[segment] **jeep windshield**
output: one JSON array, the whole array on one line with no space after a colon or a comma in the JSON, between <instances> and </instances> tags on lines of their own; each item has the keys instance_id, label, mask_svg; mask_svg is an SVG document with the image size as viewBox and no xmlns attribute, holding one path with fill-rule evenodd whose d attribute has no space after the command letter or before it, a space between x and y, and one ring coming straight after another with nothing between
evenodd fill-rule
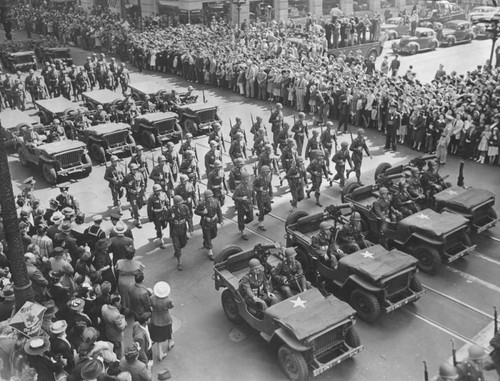
<instances>
[{"instance_id":1,"label":"jeep windshield","mask_svg":"<svg viewBox=\"0 0 500 381\"><path fill-rule=\"evenodd\" d=\"M33 57L31 54L28 54L24 55L16 55L12 57L14 61L16 64L23 63L32 63L33 61Z\"/></svg>"},{"instance_id":2,"label":"jeep windshield","mask_svg":"<svg viewBox=\"0 0 500 381\"><path fill-rule=\"evenodd\" d=\"M55 58L69 58L70 56L69 51L63 50L54 50L49 52Z\"/></svg>"}]
</instances>

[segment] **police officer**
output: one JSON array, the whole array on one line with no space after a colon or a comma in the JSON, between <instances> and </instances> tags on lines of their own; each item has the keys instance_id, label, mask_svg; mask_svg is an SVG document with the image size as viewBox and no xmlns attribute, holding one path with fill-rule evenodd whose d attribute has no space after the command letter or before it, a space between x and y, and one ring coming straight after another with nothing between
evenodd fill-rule
<instances>
[{"instance_id":1,"label":"police officer","mask_svg":"<svg viewBox=\"0 0 500 381\"><path fill-rule=\"evenodd\" d=\"M270 291L270 286L265 275L263 266L257 258L252 258L249 262L250 271L239 280L239 290L248 306L255 310L257 315L260 316L261 311L274 304L278 301L274 295Z\"/></svg>"},{"instance_id":2,"label":"police officer","mask_svg":"<svg viewBox=\"0 0 500 381\"><path fill-rule=\"evenodd\" d=\"M157 166L153 167L153 168L149 177L155 184L159 184L164 192L171 194L175 182L174 181L170 165L166 161L165 156L159 154L158 158L158 162Z\"/></svg>"},{"instance_id":3,"label":"police officer","mask_svg":"<svg viewBox=\"0 0 500 381\"><path fill-rule=\"evenodd\" d=\"M293 208L297 208L297 203L303 200L305 196L305 187L307 183L307 174L304 165L302 157L298 157L292 164L285 176L288 182L292 199L290 202Z\"/></svg>"},{"instance_id":4,"label":"police officer","mask_svg":"<svg viewBox=\"0 0 500 381\"><path fill-rule=\"evenodd\" d=\"M229 188L231 192L234 192L237 186L241 183L241 179L242 173L248 173L244 167L244 160L241 158L239 158L234 161L234 166L230 171L228 181Z\"/></svg>"},{"instance_id":5,"label":"police officer","mask_svg":"<svg viewBox=\"0 0 500 381\"><path fill-rule=\"evenodd\" d=\"M337 152L337 139L334 127L334 124L330 121L326 121L326 128L321 134L320 138L320 142L321 146L324 151L325 155L325 159L328 172L331 176L330 167L330 159L332 152L333 144L335 144L335 152Z\"/></svg>"},{"instance_id":6,"label":"police officer","mask_svg":"<svg viewBox=\"0 0 500 381\"><path fill-rule=\"evenodd\" d=\"M244 231L245 225L253 221L254 217L253 211L254 199L254 193L252 188L250 185L250 174L245 171L240 174L241 183L237 185L232 197L234 202L237 213L238 221L238 228L241 234L241 238L244 240L248 240L248 238Z\"/></svg>"},{"instance_id":7,"label":"police officer","mask_svg":"<svg viewBox=\"0 0 500 381\"><path fill-rule=\"evenodd\" d=\"M190 182L188 176L184 174L180 174L180 183L176 186L174 190L174 194L182 197L184 204L187 208L189 212L188 224L189 228L189 234L192 235L193 230L193 207L196 207L197 203L196 190L195 186Z\"/></svg>"},{"instance_id":8,"label":"police officer","mask_svg":"<svg viewBox=\"0 0 500 381\"><path fill-rule=\"evenodd\" d=\"M154 223L155 228L156 232L156 238L160 239L160 248L164 250L165 246L163 240L163 229L165 229L167 225L167 221L165 215L167 211L170 206L170 201L167 194L163 191L161 185L157 184L153 184L153 192L148 200L147 207L147 212L149 221Z\"/></svg>"},{"instance_id":9,"label":"police officer","mask_svg":"<svg viewBox=\"0 0 500 381\"><path fill-rule=\"evenodd\" d=\"M366 247L362 233L361 228L361 215L357 212L352 212L349 223L345 224L340 230L338 234L338 240L341 248L344 253L350 254L360 250L362 248Z\"/></svg>"},{"instance_id":10,"label":"police officer","mask_svg":"<svg viewBox=\"0 0 500 381\"><path fill-rule=\"evenodd\" d=\"M349 144L345 141L341 143L341 150L334 154L332 160L335 164L336 173L333 178L330 182L330 187L334 181L339 180L339 184L341 188L345 185L345 172L346 160L352 169L353 165L348 148Z\"/></svg>"},{"instance_id":11,"label":"police officer","mask_svg":"<svg viewBox=\"0 0 500 381\"><path fill-rule=\"evenodd\" d=\"M131 164L137 164L139 168L138 167L138 171L142 174L144 179L145 187L147 187L147 181L149 177L150 173L147 161L147 157L145 156L143 147L141 145L137 145L135 148L136 152L132 157L129 163L129 168Z\"/></svg>"},{"instance_id":12,"label":"police officer","mask_svg":"<svg viewBox=\"0 0 500 381\"><path fill-rule=\"evenodd\" d=\"M234 139L232 142L228 153L231 158L232 161L234 162L236 159L246 157L245 144L243 137L243 133L239 132L235 134Z\"/></svg>"},{"instance_id":13,"label":"police officer","mask_svg":"<svg viewBox=\"0 0 500 381\"><path fill-rule=\"evenodd\" d=\"M110 159L111 165L107 167L105 173L104 178L108 183L109 188L110 188L113 201L113 207L118 207L121 211L121 202L120 200L123 196L123 182L125 175L122 169L118 165L119 158L113 154Z\"/></svg>"},{"instance_id":14,"label":"police officer","mask_svg":"<svg viewBox=\"0 0 500 381\"><path fill-rule=\"evenodd\" d=\"M145 186L143 176L139 171L139 166L136 164L131 164L129 167L130 171L128 175L126 175L123 181L125 187L127 191L127 198L130 204L130 209L132 218L136 220L136 228L142 228L140 217L140 209L142 208L144 201L144 194Z\"/></svg>"},{"instance_id":15,"label":"police officer","mask_svg":"<svg viewBox=\"0 0 500 381\"><path fill-rule=\"evenodd\" d=\"M361 168L363 156L363 151L365 151L368 156L372 158L363 136L365 131L360 127L357 132L357 137L353 141L350 146L350 151L352 151L352 161L354 165L354 169L348 170L347 173L347 179L349 176L350 172L354 171L356 175L358 183L361 184L360 178L361 172Z\"/></svg>"},{"instance_id":16,"label":"police officer","mask_svg":"<svg viewBox=\"0 0 500 381\"><path fill-rule=\"evenodd\" d=\"M271 130L273 137L273 144L275 156L277 153L280 132L283 124L284 119L282 109L282 103L277 103L275 108L270 117L268 122L272 124Z\"/></svg>"},{"instance_id":17,"label":"police officer","mask_svg":"<svg viewBox=\"0 0 500 381\"><path fill-rule=\"evenodd\" d=\"M456 367L458 372L460 381L481 381L485 380L483 371L484 367L484 362L487 357L487 355L483 348L477 345L471 345L468 349L468 358L463 361L458 363Z\"/></svg>"},{"instance_id":18,"label":"police officer","mask_svg":"<svg viewBox=\"0 0 500 381\"><path fill-rule=\"evenodd\" d=\"M269 166L265 165L260 168L260 175L256 177L253 184L253 188L255 193L255 197L258 209L258 228L263 231L266 230L263 224L264 218L265 215L270 213L272 209L271 205L272 201L273 193L271 181L271 170Z\"/></svg>"},{"instance_id":19,"label":"police officer","mask_svg":"<svg viewBox=\"0 0 500 381\"><path fill-rule=\"evenodd\" d=\"M284 250L285 259L275 267L272 272L272 278L273 284L285 298L289 298L296 294L311 288L311 285L306 281L301 264L295 259L297 254L295 249L291 247Z\"/></svg>"},{"instance_id":20,"label":"police officer","mask_svg":"<svg viewBox=\"0 0 500 381\"><path fill-rule=\"evenodd\" d=\"M321 207L322 205L319 200L321 193L320 191L323 178L323 174L327 178L328 176L325 164L324 155L322 151L318 150L312 154L312 159L306 170L311 174L312 187L307 191L308 198L310 198L310 194L313 190L315 192L316 204Z\"/></svg>"},{"instance_id":21,"label":"police officer","mask_svg":"<svg viewBox=\"0 0 500 381\"><path fill-rule=\"evenodd\" d=\"M212 171L215 167L214 164L216 160L222 161L222 155L220 151L218 149L218 143L215 141L210 141L210 149L205 156L205 160L204 158L205 164L206 174L207 178Z\"/></svg>"},{"instance_id":22,"label":"police officer","mask_svg":"<svg viewBox=\"0 0 500 381\"><path fill-rule=\"evenodd\" d=\"M179 169L179 172L188 176L189 181L196 187L198 179L200 178L200 174L197 160L193 151L187 151L182 162Z\"/></svg>"},{"instance_id":23,"label":"police officer","mask_svg":"<svg viewBox=\"0 0 500 381\"><path fill-rule=\"evenodd\" d=\"M84 230L83 237L84 242L88 245L92 252L95 250L95 246L98 240L106 238L106 233L101 229L101 225L103 218L103 216L99 214L92 216L92 219L94 224Z\"/></svg>"},{"instance_id":24,"label":"police officer","mask_svg":"<svg viewBox=\"0 0 500 381\"><path fill-rule=\"evenodd\" d=\"M182 271L183 269L181 258L181 249L185 247L188 241L187 230L187 222L190 217L190 213L188 208L184 203L182 196L176 194L173 198L173 205L167 210L166 216L167 220L170 225L170 235L174 249L174 255L178 262L177 267L178 271Z\"/></svg>"},{"instance_id":25,"label":"police officer","mask_svg":"<svg viewBox=\"0 0 500 381\"><path fill-rule=\"evenodd\" d=\"M209 189L208 189L203 192L204 200L199 202L199 203L194 212L201 217L200 224L203 236L203 246L207 251L209 259L213 260L212 240L217 236L218 229L217 224L223 225L224 221L222 215L221 206L218 200L214 196L213 192Z\"/></svg>"},{"instance_id":26,"label":"police officer","mask_svg":"<svg viewBox=\"0 0 500 381\"><path fill-rule=\"evenodd\" d=\"M320 231L315 235L311 239L311 246L315 251L319 257L319 259L329 266L333 268L337 268L338 262L337 255L340 257L344 255L344 254L340 249L335 241L335 235L334 237L333 227L329 222L323 221L319 225Z\"/></svg>"},{"instance_id":27,"label":"police officer","mask_svg":"<svg viewBox=\"0 0 500 381\"><path fill-rule=\"evenodd\" d=\"M292 132L294 133L294 139L296 143L298 155L301 156L303 151L304 136L308 136L308 129L307 125L305 121L305 113L301 112L299 112L298 117L298 119L294 124L292 128Z\"/></svg>"},{"instance_id":28,"label":"police officer","mask_svg":"<svg viewBox=\"0 0 500 381\"><path fill-rule=\"evenodd\" d=\"M172 175L174 181L177 181L177 179L179 171L180 164L179 160L179 156L176 150L175 151L175 146L173 142L170 141L166 143L167 150L162 150L162 154L164 155L166 161L170 166L171 171Z\"/></svg>"},{"instance_id":29,"label":"police officer","mask_svg":"<svg viewBox=\"0 0 500 381\"><path fill-rule=\"evenodd\" d=\"M73 195L69 194L69 185L67 184L60 184L59 187L61 193L60 194L56 196L56 200L58 201L60 210L62 210L68 207L72 209L77 213L80 211L79 205L77 201L75 199Z\"/></svg>"},{"instance_id":30,"label":"police officer","mask_svg":"<svg viewBox=\"0 0 500 381\"><path fill-rule=\"evenodd\" d=\"M214 169L209 173L207 181L207 188L213 192L213 196L218 200L221 206L223 206L225 202L225 195L227 192L227 187L225 179L225 175L224 171L222 167L222 163L219 159L214 162Z\"/></svg>"}]
</instances>

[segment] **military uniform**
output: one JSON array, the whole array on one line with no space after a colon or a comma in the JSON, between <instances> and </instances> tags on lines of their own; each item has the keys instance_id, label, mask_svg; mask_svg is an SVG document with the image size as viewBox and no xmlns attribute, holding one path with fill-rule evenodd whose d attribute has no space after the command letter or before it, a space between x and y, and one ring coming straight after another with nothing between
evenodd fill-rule
<instances>
[{"instance_id":1,"label":"military uniform","mask_svg":"<svg viewBox=\"0 0 500 381\"><path fill-rule=\"evenodd\" d=\"M123 182L127 191L127 199L130 203L131 213L132 218L136 220L137 227L141 227L140 216L140 209L142 208L144 201L144 191L145 187L144 180L142 174L138 172L134 173L130 172L124 179Z\"/></svg>"},{"instance_id":2,"label":"military uniform","mask_svg":"<svg viewBox=\"0 0 500 381\"><path fill-rule=\"evenodd\" d=\"M195 188L192 183L188 182L183 183L185 184L181 183L175 187L174 191L174 195L178 195L181 196L184 202L184 206L186 206L188 210L189 214L188 218L189 232L193 232L193 207L196 207L197 203L196 192Z\"/></svg>"},{"instance_id":3,"label":"military uniform","mask_svg":"<svg viewBox=\"0 0 500 381\"><path fill-rule=\"evenodd\" d=\"M297 153L293 147L288 146L282 150L281 161L283 169L284 169L285 173L288 173L292 165L296 161Z\"/></svg>"},{"instance_id":4,"label":"military uniform","mask_svg":"<svg viewBox=\"0 0 500 381\"><path fill-rule=\"evenodd\" d=\"M218 200L214 198L209 198L201 202L200 202L195 211L195 214L201 216L200 225L202 229L203 239L203 247L208 250L212 250L212 239L216 238L218 230L217 224L222 223L223 219L221 208L221 206Z\"/></svg>"},{"instance_id":5,"label":"military uniform","mask_svg":"<svg viewBox=\"0 0 500 381\"><path fill-rule=\"evenodd\" d=\"M168 192L172 190L174 185L174 180L171 168L168 163L162 163L164 164L159 164L153 168L149 177L155 184L159 184L164 192Z\"/></svg>"},{"instance_id":6,"label":"military uniform","mask_svg":"<svg viewBox=\"0 0 500 381\"><path fill-rule=\"evenodd\" d=\"M23 112L26 108L26 94L25 87L23 83L19 82L20 83L15 83L13 87L12 88L12 92L14 100L15 107L16 107Z\"/></svg>"},{"instance_id":7,"label":"military uniform","mask_svg":"<svg viewBox=\"0 0 500 381\"><path fill-rule=\"evenodd\" d=\"M139 165L138 172L141 173L144 179L145 187L147 187L147 183L150 173L147 161L147 157L143 154L139 155L140 154L137 154L133 155L128 165L135 164Z\"/></svg>"},{"instance_id":8,"label":"military uniform","mask_svg":"<svg viewBox=\"0 0 500 381\"><path fill-rule=\"evenodd\" d=\"M241 294L244 298L246 303L251 307L255 309L264 309L270 305L274 303L273 299L269 295L269 285L266 278L265 273L262 271L256 274L250 272L242 277L239 282L239 289ZM266 303L266 307L254 300L255 297L260 299Z\"/></svg>"},{"instance_id":9,"label":"military uniform","mask_svg":"<svg viewBox=\"0 0 500 381\"><path fill-rule=\"evenodd\" d=\"M281 152L283 155L283 151L287 148L287 140L290 138L289 131L288 127L284 127L279 133L278 138L278 144Z\"/></svg>"},{"instance_id":10,"label":"military uniform","mask_svg":"<svg viewBox=\"0 0 500 381\"><path fill-rule=\"evenodd\" d=\"M207 183L207 188L213 192L214 196L219 202L222 207L225 202L225 197L223 187L226 188L224 170L215 168L217 169L212 170L208 176ZM227 188L226 191L227 193Z\"/></svg>"},{"instance_id":11,"label":"military uniform","mask_svg":"<svg viewBox=\"0 0 500 381\"><path fill-rule=\"evenodd\" d=\"M236 139L232 142L228 153L231 158L231 159L234 163L234 160L238 158L243 158L245 155L245 151L244 153L245 147L244 142L245 141Z\"/></svg>"},{"instance_id":12,"label":"military uniform","mask_svg":"<svg viewBox=\"0 0 500 381\"><path fill-rule=\"evenodd\" d=\"M214 164L216 160L218 160L222 161L222 156L219 150L211 150L206 153L204 161L205 161L205 166L207 178L214 168Z\"/></svg>"},{"instance_id":13,"label":"military uniform","mask_svg":"<svg viewBox=\"0 0 500 381\"><path fill-rule=\"evenodd\" d=\"M272 113L269 119L269 123L271 123L272 124L271 131L273 135L273 146L275 154L277 155L277 150L279 142L279 137L281 129L283 122L283 114L280 108L276 108Z\"/></svg>"},{"instance_id":14,"label":"military uniform","mask_svg":"<svg viewBox=\"0 0 500 381\"><path fill-rule=\"evenodd\" d=\"M167 220L170 225L170 235L174 249L174 255L180 263L181 253L181 249L185 247L187 243L188 238L187 233L188 232L187 227L188 220L190 217L190 213L189 209L185 204L181 203L182 204L174 205L167 210L166 216Z\"/></svg>"},{"instance_id":15,"label":"military uniform","mask_svg":"<svg viewBox=\"0 0 500 381\"><path fill-rule=\"evenodd\" d=\"M320 136L320 143L324 151L326 160L326 165L329 170L330 167L330 158L332 154L333 145L334 143L337 148L337 139L336 135L331 133L331 128L327 128L322 132Z\"/></svg>"},{"instance_id":16,"label":"military uniform","mask_svg":"<svg viewBox=\"0 0 500 381\"><path fill-rule=\"evenodd\" d=\"M325 165L317 158L312 160L310 164L308 165L307 170L311 175L312 187L307 192L308 197L310 197L310 193L314 190L317 203L319 205L319 199L321 194L320 191L322 183L323 176L328 177L327 171Z\"/></svg>"},{"instance_id":17,"label":"military uniform","mask_svg":"<svg viewBox=\"0 0 500 381\"><path fill-rule=\"evenodd\" d=\"M305 151L304 155L305 159L310 159L311 153L311 152L321 149L321 145L320 142L317 137L313 133L313 135L308 141L306 145Z\"/></svg>"},{"instance_id":18,"label":"military uniform","mask_svg":"<svg viewBox=\"0 0 500 381\"><path fill-rule=\"evenodd\" d=\"M165 192L162 191L158 194L154 193L149 197L147 205L147 212L149 221L154 223L157 238L162 239L163 237L163 229L165 229L167 225L167 221L165 215L170 205L170 200Z\"/></svg>"},{"instance_id":19,"label":"military uniform","mask_svg":"<svg viewBox=\"0 0 500 381\"><path fill-rule=\"evenodd\" d=\"M483 371L476 369L472 360L466 360L466 361L458 363L456 366L460 381L483 381L485 380Z\"/></svg>"},{"instance_id":20,"label":"military uniform","mask_svg":"<svg viewBox=\"0 0 500 381\"><path fill-rule=\"evenodd\" d=\"M37 82L35 73L31 73L26 77L25 82L25 88L29 93L31 97L33 102L38 99L35 90L36 82Z\"/></svg>"},{"instance_id":21,"label":"military uniform","mask_svg":"<svg viewBox=\"0 0 500 381\"><path fill-rule=\"evenodd\" d=\"M329 237L321 231L317 234L311 238L311 246L316 252L321 260L331 267L336 268L338 264L338 261L336 257L336 253L338 249L338 247L331 237Z\"/></svg>"},{"instance_id":22,"label":"military uniform","mask_svg":"<svg viewBox=\"0 0 500 381\"><path fill-rule=\"evenodd\" d=\"M299 119L293 126L292 129L293 134L294 132L294 137L293 137L295 141L296 142L298 155L301 156L303 151L303 148L304 138L308 131L307 126L304 121Z\"/></svg>"},{"instance_id":23,"label":"military uniform","mask_svg":"<svg viewBox=\"0 0 500 381\"><path fill-rule=\"evenodd\" d=\"M351 223L346 224L340 229L337 237L341 248L345 252L349 254L360 250L360 245L364 247L363 241L363 237L359 228Z\"/></svg>"},{"instance_id":24,"label":"military uniform","mask_svg":"<svg viewBox=\"0 0 500 381\"><path fill-rule=\"evenodd\" d=\"M333 178L333 180L339 180L340 187L343 187L345 183L345 171L346 161L348 162L351 168L353 168L353 164L348 150L346 149L342 149L333 156L332 160L335 164L336 173Z\"/></svg>"},{"instance_id":25,"label":"military uniform","mask_svg":"<svg viewBox=\"0 0 500 381\"><path fill-rule=\"evenodd\" d=\"M71 208L77 213L79 212L79 205L77 201L75 199L73 195L60 193L60 194L56 196L56 200L58 201L59 205L59 210L63 210L63 209L68 207Z\"/></svg>"},{"instance_id":26,"label":"military uniform","mask_svg":"<svg viewBox=\"0 0 500 381\"><path fill-rule=\"evenodd\" d=\"M253 191L250 186L244 183L240 183L234 191L233 195L233 199L235 203L235 207L237 212L238 222L238 227L241 233L244 231L245 225L253 221L254 217L253 211L254 197ZM246 200L243 200L243 197L246 197Z\"/></svg>"},{"instance_id":27,"label":"military uniform","mask_svg":"<svg viewBox=\"0 0 500 381\"><path fill-rule=\"evenodd\" d=\"M229 188L233 193L239 184L240 186L241 180L241 176L243 172L247 173L246 169L235 166L231 169L229 174L228 181Z\"/></svg>"},{"instance_id":28,"label":"military uniform","mask_svg":"<svg viewBox=\"0 0 500 381\"><path fill-rule=\"evenodd\" d=\"M292 198L291 203L292 207L297 207L297 203L303 200L305 196L305 192L304 191L307 180L306 171L302 163L293 163L288 171L285 176L288 181Z\"/></svg>"},{"instance_id":29,"label":"military uniform","mask_svg":"<svg viewBox=\"0 0 500 381\"><path fill-rule=\"evenodd\" d=\"M270 213L272 209L271 203L273 195L272 185L265 175L261 175L256 177L254 181L253 186L255 193L255 197L257 205L259 212L258 216L258 220L261 224L264 220L264 216Z\"/></svg>"},{"instance_id":30,"label":"military uniform","mask_svg":"<svg viewBox=\"0 0 500 381\"><path fill-rule=\"evenodd\" d=\"M401 213L403 218L410 216L418 211L414 203L412 202L410 194L405 190L400 189L394 194L393 199L393 205L395 209Z\"/></svg>"},{"instance_id":31,"label":"military uniform","mask_svg":"<svg viewBox=\"0 0 500 381\"><path fill-rule=\"evenodd\" d=\"M168 164L170 164L170 167L173 180L176 182L178 176L180 164L179 161L179 157L176 150L174 149L167 149L166 151L162 151L162 153L165 157Z\"/></svg>"},{"instance_id":32,"label":"military uniform","mask_svg":"<svg viewBox=\"0 0 500 381\"><path fill-rule=\"evenodd\" d=\"M194 155L196 158L196 148L195 144L192 140L188 139L180 146L179 153L182 157L183 160L185 160L187 156L186 156L188 151L191 151Z\"/></svg>"},{"instance_id":33,"label":"military uniform","mask_svg":"<svg viewBox=\"0 0 500 381\"><path fill-rule=\"evenodd\" d=\"M415 176L412 176L408 181L408 187L407 189L410 196L414 198L419 198L424 196L424 193L421 182L419 178Z\"/></svg>"},{"instance_id":34,"label":"military uniform","mask_svg":"<svg viewBox=\"0 0 500 381\"><path fill-rule=\"evenodd\" d=\"M361 168L363 156L363 149L369 157L371 155L367 146L364 137L359 136L354 139L349 148L352 153L352 161L354 166L353 170L356 174L358 182L360 182ZM348 175L352 171L348 170Z\"/></svg>"},{"instance_id":35,"label":"military uniform","mask_svg":"<svg viewBox=\"0 0 500 381\"><path fill-rule=\"evenodd\" d=\"M179 172L188 176L189 180L193 185L195 187L200 176L199 173L198 163L196 159L196 158L187 156L182 162L179 169Z\"/></svg>"},{"instance_id":36,"label":"military uniform","mask_svg":"<svg viewBox=\"0 0 500 381\"><path fill-rule=\"evenodd\" d=\"M273 269L272 279L275 286L283 295L286 298L292 297L294 294L305 291L308 288L301 264L297 260L293 259L288 261L283 261L277 265L275 269Z\"/></svg>"},{"instance_id":37,"label":"military uniform","mask_svg":"<svg viewBox=\"0 0 500 381\"><path fill-rule=\"evenodd\" d=\"M95 250L95 246L97 242L101 239L107 238L106 237L106 235L99 225L95 224L84 230L83 237L84 242L88 245L92 252Z\"/></svg>"}]
</instances>

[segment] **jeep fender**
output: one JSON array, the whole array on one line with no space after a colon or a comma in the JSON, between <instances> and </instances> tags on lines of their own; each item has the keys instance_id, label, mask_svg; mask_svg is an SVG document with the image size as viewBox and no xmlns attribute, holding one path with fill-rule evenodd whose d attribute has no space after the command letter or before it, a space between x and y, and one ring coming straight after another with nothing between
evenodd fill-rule
<instances>
[{"instance_id":1,"label":"jeep fender","mask_svg":"<svg viewBox=\"0 0 500 381\"><path fill-rule=\"evenodd\" d=\"M44 155L41 155L38 160L38 165L41 166L46 163L46 164L50 164L55 166L57 170L59 167L59 163L58 161Z\"/></svg>"},{"instance_id":2,"label":"jeep fender","mask_svg":"<svg viewBox=\"0 0 500 381\"><path fill-rule=\"evenodd\" d=\"M279 328L273 332L269 341L272 345L279 346L280 343L284 343L292 349L298 352L305 352L311 349L304 345L291 335L282 328Z\"/></svg>"},{"instance_id":3,"label":"jeep fender","mask_svg":"<svg viewBox=\"0 0 500 381\"><path fill-rule=\"evenodd\" d=\"M427 244L431 246L440 247L443 245L443 241L432 239L419 233L413 233L404 244L405 247L410 246L414 246L420 242Z\"/></svg>"},{"instance_id":4,"label":"jeep fender","mask_svg":"<svg viewBox=\"0 0 500 381\"><path fill-rule=\"evenodd\" d=\"M379 287L368 281L364 279L360 276L356 274L353 274L348 278L344 284L344 288L346 288L346 290L349 290L348 295L355 288L361 288L371 293L377 294L383 290Z\"/></svg>"}]
</instances>

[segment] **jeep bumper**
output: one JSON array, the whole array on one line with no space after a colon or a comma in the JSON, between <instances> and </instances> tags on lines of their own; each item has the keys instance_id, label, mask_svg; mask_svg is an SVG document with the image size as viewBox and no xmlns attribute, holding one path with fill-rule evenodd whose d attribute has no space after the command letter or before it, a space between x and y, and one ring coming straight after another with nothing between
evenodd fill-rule
<instances>
[{"instance_id":1,"label":"jeep bumper","mask_svg":"<svg viewBox=\"0 0 500 381\"><path fill-rule=\"evenodd\" d=\"M182 132L178 131L175 131L173 132L166 133L162 134L158 134L157 137L158 141L161 141L163 144L163 142L172 140L176 138L180 138L182 136Z\"/></svg>"},{"instance_id":2,"label":"jeep bumper","mask_svg":"<svg viewBox=\"0 0 500 381\"><path fill-rule=\"evenodd\" d=\"M496 225L496 222L500 220L500 218L496 218L496 219L489 217L487 217L477 222L473 223L473 226L477 233L478 234L482 233L482 232L491 228Z\"/></svg>"},{"instance_id":3,"label":"jeep bumper","mask_svg":"<svg viewBox=\"0 0 500 381\"><path fill-rule=\"evenodd\" d=\"M317 376L331 368L350 358L354 356L363 350L363 345L358 346L360 347L352 348L348 347L345 343L343 346L346 351L339 356L333 359L326 363L319 362L316 358L313 360L313 364L317 366L312 370L313 376Z\"/></svg>"},{"instance_id":4,"label":"jeep bumper","mask_svg":"<svg viewBox=\"0 0 500 381\"><path fill-rule=\"evenodd\" d=\"M58 176L66 176L70 175L74 173L78 173L83 172L87 169L93 165L90 163L85 163L87 164L83 164L69 168L65 169L60 169L57 173Z\"/></svg>"},{"instance_id":5,"label":"jeep bumper","mask_svg":"<svg viewBox=\"0 0 500 381\"><path fill-rule=\"evenodd\" d=\"M135 144L131 145L132 144L123 144L125 145L120 145L108 148L106 151L109 155L114 155L131 151L134 146L135 148Z\"/></svg>"},{"instance_id":6,"label":"jeep bumper","mask_svg":"<svg viewBox=\"0 0 500 381\"><path fill-rule=\"evenodd\" d=\"M411 294L411 295L400 300L398 302L392 303L388 300L389 306L385 307L384 310L387 314L388 313L397 309L418 299L426 292L423 290L419 292L414 292L410 290Z\"/></svg>"},{"instance_id":7,"label":"jeep bumper","mask_svg":"<svg viewBox=\"0 0 500 381\"><path fill-rule=\"evenodd\" d=\"M445 250L444 255L445 253L445 258L444 258L446 263L450 263L468 254L473 251L476 247L478 245L467 246L462 243L460 243L449 250Z\"/></svg>"}]
</instances>

